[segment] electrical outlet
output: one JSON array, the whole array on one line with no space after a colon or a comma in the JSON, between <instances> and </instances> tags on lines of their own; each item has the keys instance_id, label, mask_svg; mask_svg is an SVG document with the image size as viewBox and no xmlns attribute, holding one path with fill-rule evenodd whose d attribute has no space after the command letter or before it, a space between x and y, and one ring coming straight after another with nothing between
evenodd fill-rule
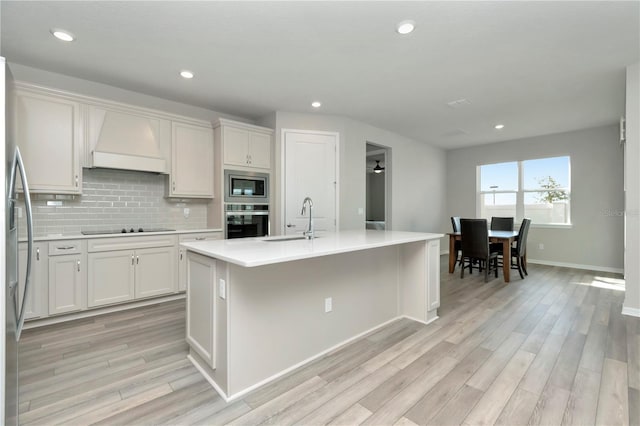
<instances>
[{"instance_id":1,"label":"electrical outlet","mask_svg":"<svg viewBox=\"0 0 640 426\"><path fill-rule=\"evenodd\" d=\"M543 243L539 243L538 246L539 250L544 250L544 245Z\"/></svg>"},{"instance_id":2,"label":"electrical outlet","mask_svg":"<svg viewBox=\"0 0 640 426\"><path fill-rule=\"evenodd\" d=\"M188 208L184 208L183 211L183 215L185 219L188 218L189 218L190 214L190 209Z\"/></svg>"},{"instance_id":3,"label":"electrical outlet","mask_svg":"<svg viewBox=\"0 0 640 426\"><path fill-rule=\"evenodd\" d=\"M364 209L361 207L359 207L358 210L358 215L363 215L364 213Z\"/></svg>"},{"instance_id":4,"label":"electrical outlet","mask_svg":"<svg viewBox=\"0 0 640 426\"><path fill-rule=\"evenodd\" d=\"M220 298L224 300L226 299L226 283L224 279L219 279L219 284L218 293Z\"/></svg>"},{"instance_id":5,"label":"electrical outlet","mask_svg":"<svg viewBox=\"0 0 640 426\"><path fill-rule=\"evenodd\" d=\"M327 313L332 311L332 299L330 296L329 298L325 298L325 313Z\"/></svg>"}]
</instances>

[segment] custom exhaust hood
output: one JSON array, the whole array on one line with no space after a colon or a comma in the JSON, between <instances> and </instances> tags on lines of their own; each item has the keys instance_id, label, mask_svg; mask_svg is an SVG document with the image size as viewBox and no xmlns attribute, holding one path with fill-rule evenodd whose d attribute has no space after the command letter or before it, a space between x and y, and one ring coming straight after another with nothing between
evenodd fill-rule
<instances>
[{"instance_id":1,"label":"custom exhaust hood","mask_svg":"<svg viewBox=\"0 0 640 426\"><path fill-rule=\"evenodd\" d=\"M168 173L166 157L166 144L162 142L170 136L170 124L165 120L95 107L91 107L89 113L89 138L91 149L91 165L95 168L107 168L162 173Z\"/></svg>"}]
</instances>

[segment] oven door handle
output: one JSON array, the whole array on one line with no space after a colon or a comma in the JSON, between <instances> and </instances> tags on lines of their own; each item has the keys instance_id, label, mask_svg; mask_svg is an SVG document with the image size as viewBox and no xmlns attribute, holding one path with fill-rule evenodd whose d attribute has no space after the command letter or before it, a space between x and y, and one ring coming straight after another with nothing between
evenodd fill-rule
<instances>
[{"instance_id":1,"label":"oven door handle","mask_svg":"<svg viewBox=\"0 0 640 426\"><path fill-rule=\"evenodd\" d=\"M269 215L269 211L227 211L226 214L228 216L265 216Z\"/></svg>"}]
</instances>

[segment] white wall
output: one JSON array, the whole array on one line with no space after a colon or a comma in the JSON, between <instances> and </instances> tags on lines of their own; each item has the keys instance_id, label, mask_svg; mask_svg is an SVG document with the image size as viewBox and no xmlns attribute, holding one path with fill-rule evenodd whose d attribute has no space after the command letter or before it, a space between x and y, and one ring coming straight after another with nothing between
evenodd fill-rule
<instances>
[{"instance_id":1,"label":"white wall","mask_svg":"<svg viewBox=\"0 0 640 426\"><path fill-rule=\"evenodd\" d=\"M623 271L623 237L624 233L622 213L624 209L623 176L623 150L619 143L618 125L608 126L453 150L447 152L447 204L446 227L451 228L447 216L476 217L476 166L483 164L570 155L571 159L571 216L573 225L571 229L531 228L527 250L529 259L560 263L603 270ZM537 249L540 243L544 243L544 250Z\"/></svg>"},{"instance_id":2,"label":"white wall","mask_svg":"<svg viewBox=\"0 0 640 426\"><path fill-rule=\"evenodd\" d=\"M339 171L340 201L339 221L341 229L364 229L366 214L358 215L358 208L366 209L366 143L371 142L391 148L390 161L386 165L391 175L391 192L390 196L392 201L391 226L394 230L438 232L444 211L445 169L445 154L443 150L428 145L364 123L338 116L277 112L275 132L275 178L277 190L275 219L280 216L280 201L279 190L281 186L281 129L299 129L338 132L340 136L340 167ZM280 230L279 220L273 229Z\"/></svg>"},{"instance_id":3,"label":"white wall","mask_svg":"<svg viewBox=\"0 0 640 426\"><path fill-rule=\"evenodd\" d=\"M640 185L640 62L627 68L626 83L626 143L625 150L626 216L626 223L625 234L626 240L625 263L625 272L626 290L623 313L640 316Z\"/></svg>"}]
</instances>

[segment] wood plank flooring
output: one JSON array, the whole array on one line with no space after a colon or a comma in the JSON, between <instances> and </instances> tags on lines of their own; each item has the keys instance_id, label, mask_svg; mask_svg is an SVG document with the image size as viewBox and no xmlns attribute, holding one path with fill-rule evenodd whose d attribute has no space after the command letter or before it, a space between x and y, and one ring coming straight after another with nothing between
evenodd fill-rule
<instances>
[{"instance_id":1,"label":"wood plank flooring","mask_svg":"<svg viewBox=\"0 0 640 426\"><path fill-rule=\"evenodd\" d=\"M186 359L184 301L177 301L25 331L20 346L20 423L24 425L223 425L290 425L432 425L525 425L638 425L640 421L640 319L620 315L625 292L617 290L617 275L529 264L529 276L523 281L516 275L508 285L499 278L484 284L483 276L448 274L443 256L441 318L429 326L402 319L305 366L233 403L225 403Z\"/></svg>"}]
</instances>

